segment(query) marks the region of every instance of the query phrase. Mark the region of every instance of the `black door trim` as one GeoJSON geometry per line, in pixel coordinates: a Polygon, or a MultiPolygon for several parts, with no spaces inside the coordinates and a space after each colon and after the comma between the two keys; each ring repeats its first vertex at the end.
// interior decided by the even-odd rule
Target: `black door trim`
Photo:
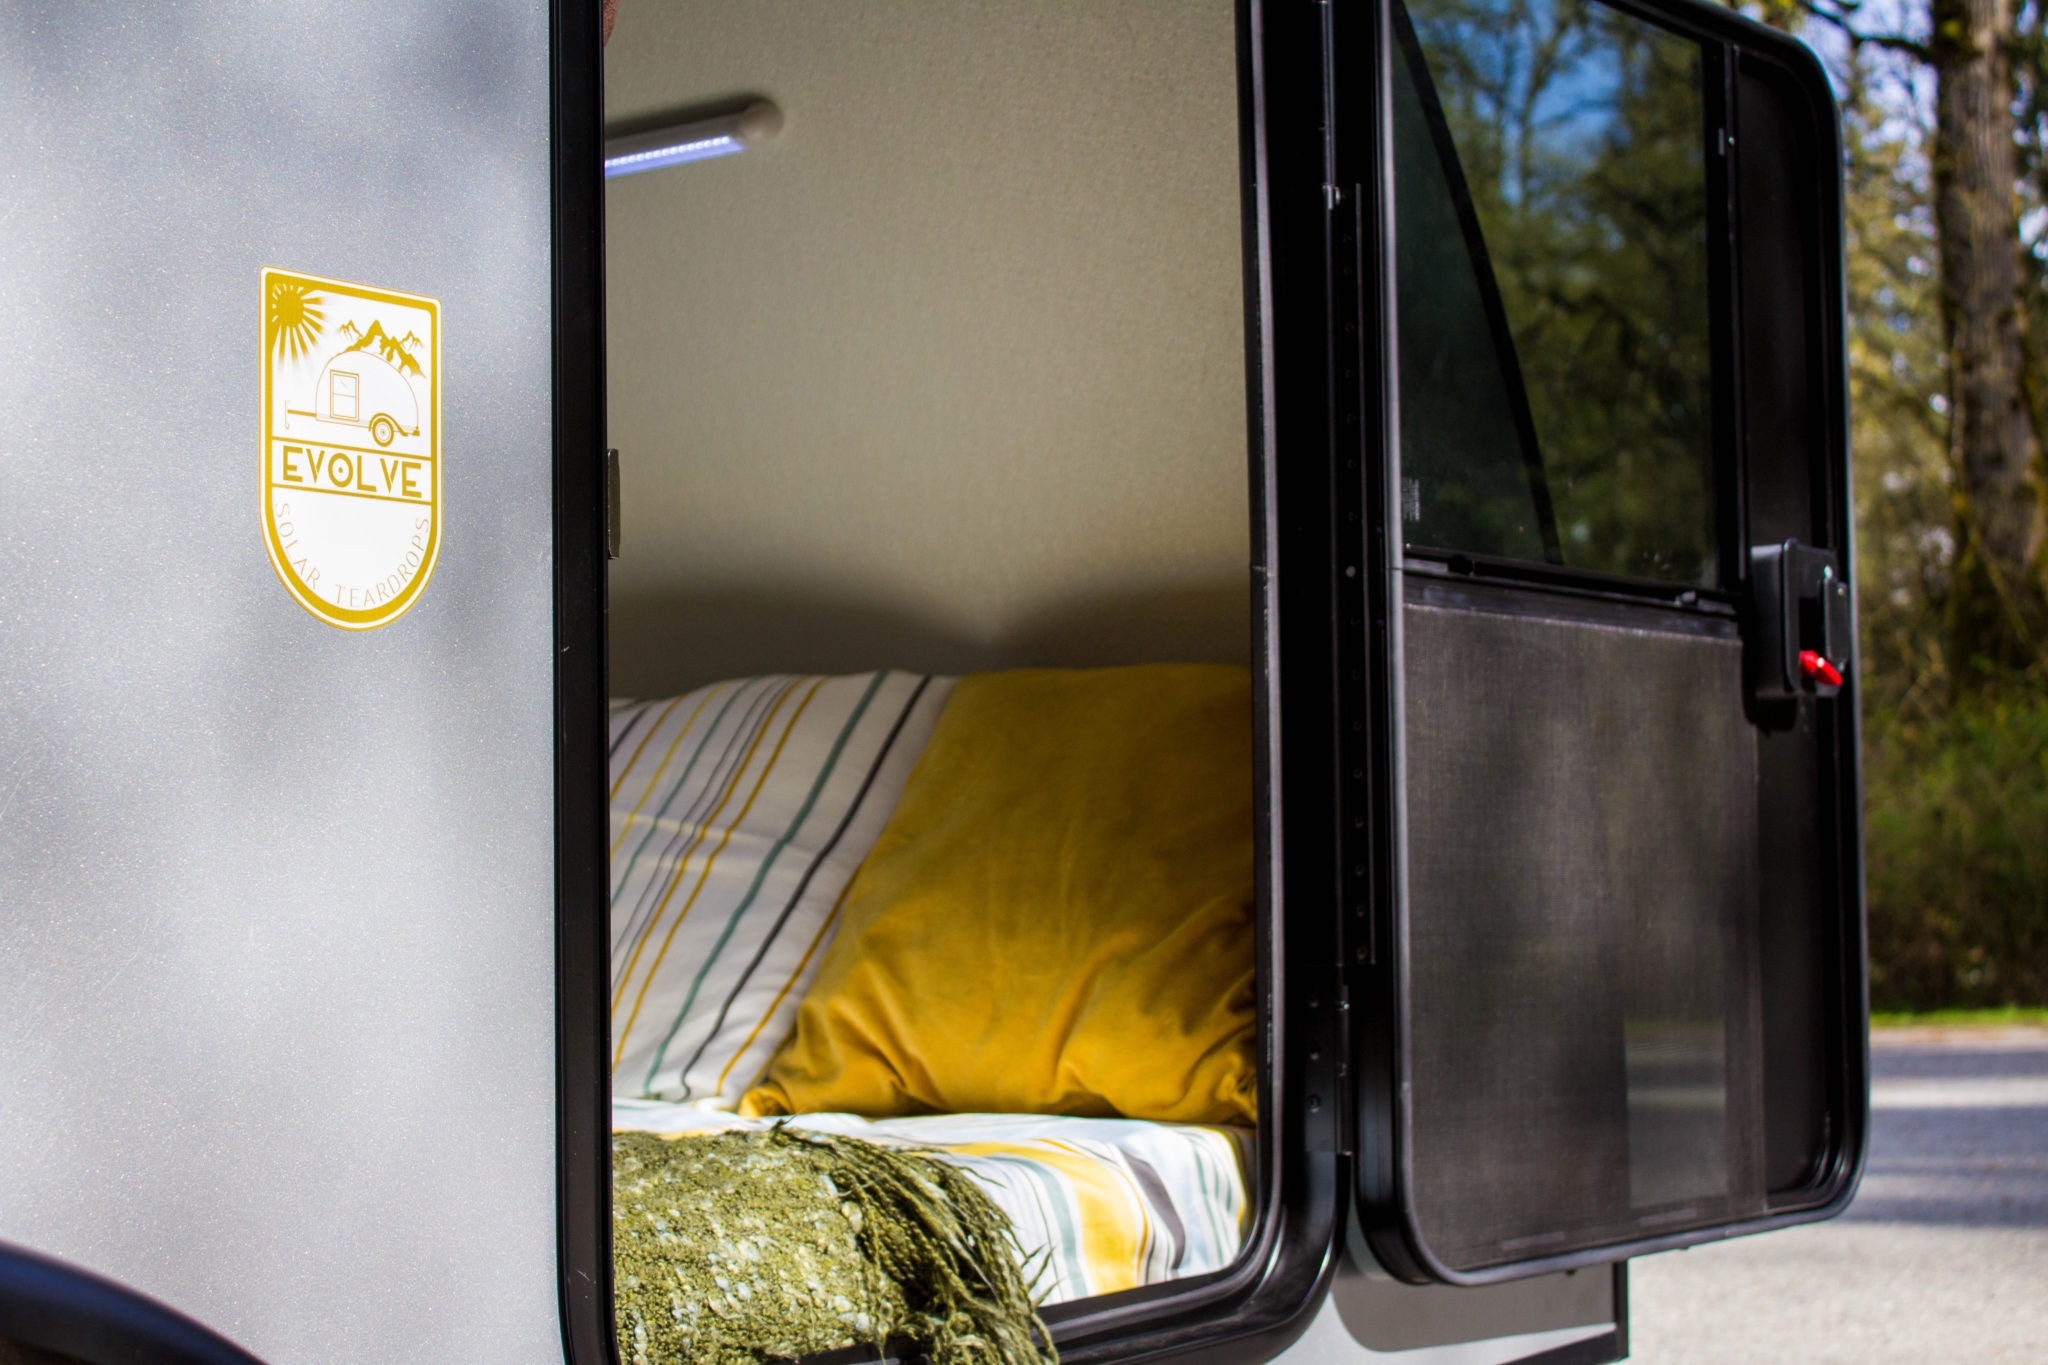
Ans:
{"type": "MultiPolygon", "coordinates": [[[[600,45],[592,0],[553,0],[556,801],[558,1129],[561,1312],[568,1365],[616,1365],[610,1240],[605,572],[604,268],[600,45]]],[[[1281,733],[1259,736],[1270,760],[1263,798],[1276,814],[1292,799],[1311,821],[1329,809],[1328,587],[1328,281],[1323,204],[1327,33],[1325,8],[1237,0],[1243,176],[1250,470],[1255,511],[1258,653],[1266,722],[1281,733]]],[[[1285,920],[1267,1007],[1270,1087],[1262,1095],[1261,1179],[1266,1207],[1243,1257],[1220,1274],[1052,1310],[1062,1357],[1073,1365],[1133,1358],[1253,1362],[1284,1351],[1312,1321],[1336,1267],[1338,1219],[1350,1187],[1341,1075],[1343,1027],[1325,884],[1330,844],[1323,829],[1260,850],[1274,864],[1273,920],[1285,920]]]]}
{"type": "Polygon", "coordinates": [[[602,176],[602,64],[599,8],[593,0],[551,0],[551,90],[554,479],[554,647],[556,778],[556,1010],[559,1291],[564,1354],[570,1365],[616,1365],[612,1296],[609,1114],[606,801],[607,665],[604,260],[602,176]]]}

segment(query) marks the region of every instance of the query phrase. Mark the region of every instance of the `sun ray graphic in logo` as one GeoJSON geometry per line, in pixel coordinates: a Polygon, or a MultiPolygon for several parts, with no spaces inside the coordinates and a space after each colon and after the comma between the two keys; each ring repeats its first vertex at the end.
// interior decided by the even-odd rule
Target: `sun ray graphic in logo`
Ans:
{"type": "Polygon", "coordinates": [[[295,361],[307,353],[322,333],[324,313],[321,296],[311,292],[304,283],[275,279],[271,284],[267,300],[267,329],[270,345],[278,358],[295,361]]]}

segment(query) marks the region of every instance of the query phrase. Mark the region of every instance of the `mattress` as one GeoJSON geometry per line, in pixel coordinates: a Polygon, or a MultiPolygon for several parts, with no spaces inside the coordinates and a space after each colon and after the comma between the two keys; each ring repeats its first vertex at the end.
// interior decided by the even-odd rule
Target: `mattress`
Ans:
{"type": "Polygon", "coordinates": [[[1120,1119],[1020,1115],[962,1114],[871,1120],[845,1114],[809,1114],[786,1120],[751,1119],[696,1105],[615,1096],[613,1129],[671,1134],[768,1127],[776,1123],[918,1149],[967,1170],[1012,1220],[1040,1303],[1048,1305],[1221,1270],[1234,1259],[1243,1241],[1251,1206],[1247,1180],[1250,1130],[1120,1119]]]}

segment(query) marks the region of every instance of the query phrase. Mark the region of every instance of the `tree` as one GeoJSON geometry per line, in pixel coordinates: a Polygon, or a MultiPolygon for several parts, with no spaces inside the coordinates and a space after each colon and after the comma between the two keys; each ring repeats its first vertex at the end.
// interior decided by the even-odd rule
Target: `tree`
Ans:
{"type": "MultiPolygon", "coordinates": [[[[1969,227],[1958,222],[1958,162],[1941,160],[1956,140],[1957,103],[1942,106],[1931,11],[1891,16],[1924,40],[1866,41],[1818,26],[1805,30],[1830,56],[1843,100],[1850,362],[1864,656],[1859,681],[1864,711],[1868,911],[1873,1002],[1886,1009],[2040,1003],[2048,991],[2048,709],[2038,652],[2039,605],[2003,597],[1988,572],[1990,535],[1965,543],[1988,496],[1960,453],[1987,440],[1966,434],[1957,407],[1969,294],[1957,295],[1972,244],[1945,255],[1943,245],[1969,227]],[[1968,614],[1989,604],[2002,614],[1988,623],[1968,614]]],[[[2019,189],[2009,220],[2012,265],[2011,294],[2001,299],[1978,282],[1977,307],[1993,343],[2018,346],[2017,390],[2027,428],[2017,438],[2025,452],[2020,492],[2032,495],[2048,370],[2031,339],[2048,337],[2040,240],[2048,224],[2039,3],[2030,0],[2011,22],[2007,72],[2018,98],[2001,104],[2019,189]]],[[[2014,554],[2020,592],[2039,595],[2038,563],[2014,554]]],[[[1806,15],[1797,0],[1780,0],[1777,21],[1791,29],[1806,15]]]]}
{"type": "Polygon", "coordinates": [[[1934,0],[1925,58],[1936,74],[1935,211],[1942,263],[1944,329],[1951,359],[1952,442],[1958,481],[1959,558],[1948,604],[1955,678],[1968,686],[1993,670],[2026,665],[2035,654],[2034,635],[2040,619],[2041,498],[2022,384],[2020,263],[2012,49],[2015,38],[2010,0],[1934,0]]]}
{"type": "MultiPolygon", "coordinates": [[[[1848,38],[1853,56],[1871,46],[1906,55],[1932,73],[1935,89],[1929,152],[1943,338],[1948,361],[1948,438],[1955,553],[1944,611],[1951,692],[1961,694],[1996,686],[2013,671],[2039,661],[2044,621],[2043,562],[2044,507],[2040,477],[2036,387],[2029,384],[2018,185],[2020,164],[2016,53],[2030,50],[2021,19],[2033,26],[2034,11],[2017,11],[2012,0],[1930,0],[1925,35],[1870,32],[1860,25],[1862,0],[1796,0],[1797,10],[1835,26],[1848,38]]],[[[1783,22],[1790,7],[1778,0],[1771,16],[1783,22]]]]}

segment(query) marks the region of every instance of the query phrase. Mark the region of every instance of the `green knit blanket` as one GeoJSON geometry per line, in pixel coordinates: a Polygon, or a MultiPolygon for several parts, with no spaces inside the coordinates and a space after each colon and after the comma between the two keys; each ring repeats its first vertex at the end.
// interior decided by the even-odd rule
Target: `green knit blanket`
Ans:
{"type": "Polygon", "coordinates": [[[749,1365],[854,1346],[907,1340],[938,1365],[1057,1365],[1049,1333],[1036,1311],[1010,1220],[966,1173],[935,1158],[850,1138],[778,1128],[664,1138],[632,1131],[613,1134],[616,1319],[620,1353],[627,1365],[749,1365]]]}

